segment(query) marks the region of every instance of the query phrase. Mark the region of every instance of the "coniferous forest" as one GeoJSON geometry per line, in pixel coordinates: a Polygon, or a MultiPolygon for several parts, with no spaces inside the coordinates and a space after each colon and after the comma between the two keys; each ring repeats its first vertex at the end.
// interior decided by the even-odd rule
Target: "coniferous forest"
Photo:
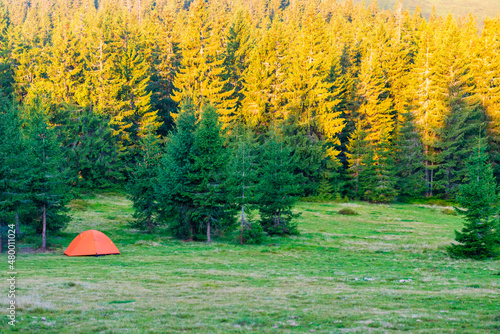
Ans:
{"type": "Polygon", "coordinates": [[[418,11],[408,12],[399,4],[393,10],[381,11],[377,5],[329,0],[191,0],[0,0],[0,78],[1,92],[0,135],[2,220],[21,220],[29,234],[61,229],[67,221],[65,204],[71,199],[71,190],[124,187],[134,202],[136,227],[150,231],[167,220],[171,231],[181,239],[209,239],[212,231],[241,225],[241,242],[254,241],[264,231],[270,234],[295,234],[292,207],[297,198],[324,199],[353,199],[384,203],[430,197],[454,201],[461,184],[468,182],[468,168],[479,144],[492,167],[493,179],[500,180],[500,18],[486,19],[480,30],[473,16],[456,18],[452,16],[423,18],[418,11]],[[260,222],[256,227],[247,216],[250,211],[259,212],[260,222]]]}

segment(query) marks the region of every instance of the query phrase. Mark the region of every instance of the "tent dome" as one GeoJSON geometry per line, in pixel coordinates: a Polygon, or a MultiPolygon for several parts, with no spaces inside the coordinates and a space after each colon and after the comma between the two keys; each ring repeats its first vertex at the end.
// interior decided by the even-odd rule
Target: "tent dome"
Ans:
{"type": "Polygon", "coordinates": [[[89,230],[79,234],[70,244],[67,248],[64,254],[68,256],[96,256],[100,255],[121,254],[117,248],[111,240],[103,233],[99,231],[95,230],[89,230]]]}

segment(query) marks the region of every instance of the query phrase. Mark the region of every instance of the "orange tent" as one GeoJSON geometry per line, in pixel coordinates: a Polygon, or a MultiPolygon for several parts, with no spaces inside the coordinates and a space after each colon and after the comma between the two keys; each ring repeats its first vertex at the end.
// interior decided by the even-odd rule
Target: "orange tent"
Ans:
{"type": "Polygon", "coordinates": [[[115,254],[121,254],[117,248],[111,240],[103,233],[99,231],[95,230],[88,230],[78,235],[70,244],[67,248],[64,254],[70,256],[83,256],[94,255],[92,256],[115,254]]]}

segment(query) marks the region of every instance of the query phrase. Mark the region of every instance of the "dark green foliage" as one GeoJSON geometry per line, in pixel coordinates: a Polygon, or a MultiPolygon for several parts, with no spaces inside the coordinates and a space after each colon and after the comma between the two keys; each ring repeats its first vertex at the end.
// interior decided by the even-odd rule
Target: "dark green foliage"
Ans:
{"type": "Polygon", "coordinates": [[[324,177],[334,178],[335,167],[328,163],[329,158],[326,153],[326,149],[325,142],[321,141],[314,133],[309,133],[307,125],[298,125],[296,120],[290,117],[281,127],[284,144],[292,149],[292,156],[294,160],[293,164],[294,168],[293,173],[303,175],[302,182],[300,189],[302,196],[307,196],[316,195],[319,184],[324,177]]]}
{"type": "Polygon", "coordinates": [[[192,218],[196,223],[199,230],[205,230],[207,235],[207,242],[211,242],[211,234],[214,228],[222,231],[226,230],[234,225],[235,221],[233,208],[227,204],[227,197],[224,183],[227,178],[226,170],[227,166],[228,156],[223,144],[224,140],[221,134],[221,125],[218,119],[218,115],[216,111],[211,105],[207,104],[203,108],[200,121],[195,133],[195,137],[192,154],[193,158],[193,164],[189,176],[192,187],[190,193],[195,209],[192,213],[192,218]]]}
{"type": "Polygon", "coordinates": [[[338,211],[339,214],[344,215],[358,215],[360,214],[355,211],[355,210],[348,208],[343,208],[338,211]]]}
{"type": "Polygon", "coordinates": [[[63,143],[67,150],[66,158],[73,175],[77,176],[73,182],[74,186],[86,189],[102,189],[115,187],[123,182],[124,178],[122,173],[120,173],[122,163],[118,156],[116,137],[112,136],[112,131],[109,125],[109,118],[95,113],[90,109],[86,109],[79,111],[68,109],[64,119],[57,122],[61,125],[59,131],[64,139],[63,143]]]}
{"type": "MultiPolygon", "coordinates": [[[[332,185],[328,179],[324,178],[320,181],[319,186],[317,191],[318,195],[317,194],[318,198],[322,200],[332,200],[334,197],[334,193],[333,195],[334,190],[334,186],[332,185]]],[[[337,195],[339,195],[338,192],[337,195]]]]}
{"type": "Polygon", "coordinates": [[[36,101],[33,105],[26,106],[23,111],[23,115],[25,120],[25,134],[27,146],[27,154],[29,163],[28,168],[31,176],[28,185],[28,197],[36,209],[41,221],[36,221],[36,228],[37,232],[42,232],[42,249],[46,248],[45,231],[56,231],[65,227],[70,218],[66,213],[68,210],[65,206],[71,199],[71,193],[68,182],[68,170],[66,166],[62,148],[60,143],[56,135],[56,130],[49,126],[46,114],[46,107],[40,102],[36,101]]]}
{"type": "Polygon", "coordinates": [[[498,200],[496,193],[496,184],[491,166],[488,162],[488,156],[484,152],[484,148],[480,144],[472,158],[468,162],[468,176],[469,182],[460,186],[459,193],[457,197],[457,201],[462,209],[456,208],[458,213],[464,216],[465,222],[462,231],[455,231],[457,243],[450,246],[449,251],[453,256],[477,259],[483,259],[495,255],[495,248],[499,246],[500,240],[500,234],[497,214],[498,210],[494,205],[498,200]]]}
{"type": "Polygon", "coordinates": [[[293,156],[292,148],[284,143],[283,139],[273,130],[269,137],[265,142],[262,148],[261,153],[258,192],[258,207],[261,218],[261,222],[265,231],[271,235],[298,234],[297,226],[292,220],[299,215],[292,213],[292,209],[297,199],[297,195],[301,193],[300,185],[303,181],[303,176],[294,174],[296,167],[296,161],[293,156]]]}
{"type": "Polygon", "coordinates": [[[196,120],[194,108],[193,104],[189,101],[183,101],[176,122],[176,130],[167,137],[165,151],[161,159],[158,175],[159,180],[155,187],[160,212],[168,218],[168,228],[174,237],[192,240],[195,235],[199,234],[198,229],[191,217],[195,209],[191,196],[193,186],[189,177],[192,172],[194,164],[193,147],[195,139],[196,120]]]}
{"type": "Polygon", "coordinates": [[[440,145],[441,151],[439,155],[440,166],[435,174],[436,181],[435,186],[435,190],[441,190],[446,198],[453,198],[461,183],[462,184],[467,173],[467,161],[474,151],[474,137],[480,134],[481,138],[485,136],[484,129],[486,128],[481,123],[480,119],[481,115],[477,107],[472,107],[456,106],[447,119],[441,135],[442,139],[440,145]]]}
{"type": "Polygon", "coordinates": [[[229,150],[231,157],[228,166],[228,177],[226,181],[227,196],[227,201],[232,205],[234,204],[236,209],[241,209],[240,220],[240,241],[242,245],[245,239],[244,232],[250,230],[256,231],[258,223],[254,223],[251,229],[247,216],[247,212],[255,207],[256,199],[256,186],[258,182],[258,159],[259,147],[255,135],[250,128],[240,127],[236,127],[230,137],[229,150]]]}
{"type": "Polygon", "coordinates": [[[414,118],[410,112],[403,114],[399,124],[395,143],[394,147],[395,151],[395,173],[397,181],[396,188],[400,196],[405,197],[420,197],[425,188],[424,160],[423,149],[419,134],[414,123],[414,118]]]}
{"type": "Polygon", "coordinates": [[[369,173],[365,172],[366,166],[373,166],[373,152],[370,151],[366,139],[366,132],[363,130],[358,122],[354,131],[351,135],[347,147],[348,152],[346,154],[349,167],[347,171],[349,179],[347,191],[350,197],[359,199],[363,197],[364,190],[363,185],[369,177],[369,173]],[[371,161],[366,161],[368,157],[371,161]],[[370,156],[367,155],[371,152],[370,156]]]}
{"type": "Polygon", "coordinates": [[[154,187],[158,182],[158,170],[161,153],[157,137],[152,129],[146,136],[141,139],[142,149],[140,158],[131,174],[127,189],[130,195],[130,199],[133,201],[134,213],[133,217],[136,219],[132,224],[132,226],[141,230],[146,230],[151,234],[155,226],[159,225],[162,222],[159,214],[159,205],[156,197],[156,193],[154,187]]]}
{"type": "Polygon", "coordinates": [[[238,238],[241,243],[245,244],[261,244],[264,242],[265,238],[265,234],[261,224],[259,222],[256,222],[252,223],[246,224],[243,230],[242,239],[238,238]]]}
{"type": "Polygon", "coordinates": [[[386,137],[383,137],[377,147],[373,148],[374,152],[370,152],[367,156],[365,169],[363,172],[363,181],[362,186],[364,190],[364,199],[368,200],[375,203],[387,203],[392,201],[397,194],[395,187],[396,180],[394,174],[394,161],[392,157],[391,145],[386,137]],[[373,158],[375,152],[377,158],[375,161],[373,158]]]}
{"type": "Polygon", "coordinates": [[[0,165],[0,220],[15,222],[17,233],[20,233],[19,220],[19,211],[28,207],[28,198],[27,189],[30,176],[29,173],[27,152],[25,143],[21,135],[21,123],[17,108],[6,105],[6,112],[0,112],[0,160],[2,163],[0,165]]]}

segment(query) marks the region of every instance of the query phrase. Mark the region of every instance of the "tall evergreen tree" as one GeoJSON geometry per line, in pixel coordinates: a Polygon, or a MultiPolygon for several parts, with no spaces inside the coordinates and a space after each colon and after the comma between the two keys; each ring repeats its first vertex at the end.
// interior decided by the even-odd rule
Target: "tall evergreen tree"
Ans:
{"type": "Polygon", "coordinates": [[[250,19],[245,11],[239,10],[235,15],[235,17],[229,29],[227,37],[227,55],[225,59],[224,66],[229,87],[227,90],[233,91],[231,98],[236,101],[235,109],[236,109],[235,113],[238,114],[244,97],[243,91],[244,77],[244,71],[247,69],[253,40],[250,19]]]}
{"type": "Polygon", "coordinates": [[[124,178],[120,171],[123,170],[121,161],[118,155],[117,138],[112,135],[112,130],[109,126],[109,117],[106,115],[100,115],[90,108],[84,108],[62,105],[59,112],[58,131],[63,145],[66,149],[65,156],[67,163],[72,175],[76,178],[72,184],[77,187],[88,189],[102,189],[114,187],[120,185],[124,178]]]}
{"type": "Polygon", "coordinates": [[[6,111],[0,113],[0,159],[2,162],[0,169],[0,218],[14,218],[16,234],[20,236],[20,229],[19,212],[24,205],[28,202],[28,183],[30,179],[28,164],[27,149],[21,134],[21,124],[17,108],[5,105],[6,111]]]}
{"type": "Polygon", "coordinates": [[[398,192],[402,197],[413,198],[421,196],[425,188],[424,162],[423,149],[419,134],[414,123],[414,118],[410,111],[400,115],[396,135],[396,141],[394,146],[395,152],[395,174],[397,179],[396,188],[398,192]]]}
{"type": "Polygon", "coordinates": [[[396,181],[394,169],[394,161],[392,155],[392,145],[389,139],[389,133],[384,132],[378,146],[371,148],[373,152],[369,158],[374,157],[373,161],[366,161],[366,169],[370,171],[369,176],[368,184],[364,185],[364,196],[366,200],[377,203],[387,203],[392,201],[397,194],[395,187],[396,181]]]}
{"type": "Polygon", "coordinates": [[[68,190],[67,177],[67,170],[64,160],[61,146],[57,139],[55,130],[48,123],[45,107],[38,101],[33,105],[26,106],[22,113],[26,121],[26,129],[25,134],[27,141],[29,166],[31,177],[28,187],[29,198],[41,214],[41,231],[42,239],[41,250],[46,250],[47,246],[47,230],[56,231],[63,228],[70,218],[65,213],[69,210],[64,206],[69,202],[71,194],[68,190]]]}
{"type": "Polygon", "coordinates": [[[368,144],[366,140],[366,132],[362,129],[361,124],[357,121],[355,131],[351,134],[347,148],[347,153],[346,153],[348,165],[348,171],[353,187],[351,194],[355,197],[359,198],[363,195],[361,177],[366,164],[365,160],[368,152],[368,144]]]}
{"type": "Polygon", "coordinates": [[[272,235],[277,234],[277,235],[298,234],[297,226],[292,220],[298,216],[292,212],[293,206],[297,200],[297,196],[300,192],[300,185],[302,177],[293,173],[295,166],[295,161],[292,155],[292,148],[284,143],[283,139],[273,130],[268,138],[265,142],[261,151],[258,192],[259,196],[257,204],[261,219],[261,223],[265,231],[272,235]]]}
{"type": "Polygon", "coordinates": [[[168,219],[168,228],[175,237],[185,239],[192,240],[198,233],[198,227],[193,219],[193,215],[195,208],[191,195],[193,187],[190,177],[194,167],[194,162],[193,147],[195,139],[196,122],[195,107],[188,99],[181,103],[180,110],[176,119],[176,130],[167,137],[165,151],[162,156],[158,173],[158,183],[155,188],[160,212],[168,219]]]}
{"type": "Polygon", "coordinates": [[[156,129],[151,128],[147,134],[141,140],[141,152],[140,157],[133,171],[128,184],[128,191],[134,207],[134,213],[133,217],[137,220],[131,225],[140,229],[145,229],[151,234],[155,226],[161,224],[161,218],[159,215],[159,204],[156,198],[155,186],[158,182],[159,163],[161,154],[157,135],[154,134],[156,129]]]}
{"type": "Polygon", "coordinates": [[[460,186],[459,194],[457,197],[457,201],[461,207],[456,209],[458,213],[462,214],[465,218],[465,222],[464,227],[461,232],[455,231],[457,243],[450,246],[449,250],[452,255],[477,259],[483,259],[494,255],[496,247],[500,246],[500,237],[498,217],[496,217],[497,209],[495,205],[498,199],[496,192],[496,183],[491,166],[488,162],[488,156],[484,153],[485,149],[480,140],[476,151],[469,161],[468,166],[468,174],[469,182],[460,186]]]}
{"type": "Polygon", "coordinates": [[[211,236],[212,230],[218,228],[223,230],[234,225],[234,213],[228,205],[226,191],[224,183],[227,178],[226,172],[227,160],[227,154],[223,144],[224,140],[221,133],[223,125],[219,122],[218,115],[214,107],[210,105],[204,105],[200,121],[195,133],[195,138],[193,146],[193,166],[189,178],[193,186],[191,196],[196,209],[193,213],[193,218],[199,225],[199,230],[206,230],[207,243],[211,243],[211,236]]]}
{"type": "Polygon", "coordinates": [[[437,20],[433,15],[430,19],[428,24],[424,21],[419,28],[420,33],[418,37],[419,43],[419,51],[416,58],[415,70],[413,74],[414,89],[413,93],[412,107],[415,117],[415,121],[420,132],[424,149],[424,165],[426,185],[425,196],[432,196],[435,184],[435,172],[438,167],[439,141],[440,140],[438,132],[443,125],[447,112],[447,108],[444,97],[447,93],[446,83],[444,83],[440,75],[443,71],[440,65],[443,62],[439,58],[444,50],[438,48],[439,44],[436,40],[436,36],[442,28],[438,24],[437,20]]]}
{"type": "Polygon", "coordinates": [[[209,18],[209,13],[204,0],[196,0],[191,5],[189,22],[186,28],[181,41],[181,65],[174,81],[175,90],[172,96],[173,101],[179,102],[189,97],[198,108],[209,101],[217,110],[225,127],[230,127],[234,120],[234,109],[236,101],[232,98],[233,90],[228,90],[228,79],[224,79],[224,64],[223,50],[217,41],[216,28],[209,18]]]}
{"type": "Polygon", "coordinates": [[[255,134],[248,128],[240,127],[235,129],[234,133],[231,138],[230,147],[231,158],[228,165],[228,177],[227,181],[228,202],[234,202],[241,209],[240,222],[240,243],[243,244],[245,232],[251,230],[258,232],[259,228],[258,223],[253,223],[248,220],[248,211],[255,207],[256,199],[256,188],[258,181],[258,152],[259,146],[257,142],[255,134]]]}

